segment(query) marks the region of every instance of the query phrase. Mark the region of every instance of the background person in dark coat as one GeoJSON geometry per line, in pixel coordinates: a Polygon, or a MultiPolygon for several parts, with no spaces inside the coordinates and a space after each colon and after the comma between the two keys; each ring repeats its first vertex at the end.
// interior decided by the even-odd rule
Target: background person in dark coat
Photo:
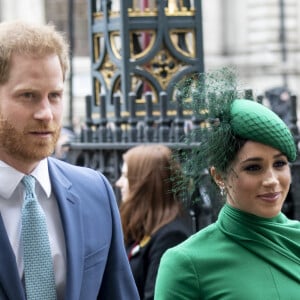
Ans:
{"type": "Polygon", "coordinates": [[[123,155],[124,162],[122,169],[122,174],[116,184],[121,190],[122,198],[122,202],[120,206],[120,211],[126,247],[128,256],[134,277],[142,300],[149,300],[154,298],[154,287],[158,268],[162,254],[169,248],[174,246],[186,239],[190,235],[190,231],[181,217],[182,209],[181,204],[177,196],[173,190],[173,182],[171,179],[179,169],[177,164],[173,160],[171,150],[164,145],[140,145],[130,149],[123,155]]]}
{"type": "Polygon", "coordinates": [[[291,124],[291,94],[289,90],[287,88],[283,87],[276,87],[271,89],[270,89],[265,92],[265,95],[269,102],[270,108],[286,123],[289,127],[291,124]]]}

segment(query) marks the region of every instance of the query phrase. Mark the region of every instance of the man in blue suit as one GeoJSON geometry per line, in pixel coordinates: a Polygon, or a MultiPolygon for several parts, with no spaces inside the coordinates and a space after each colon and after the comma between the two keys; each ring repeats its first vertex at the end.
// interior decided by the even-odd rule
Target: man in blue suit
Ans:
{"type": "MultiPolygon", "coordinates": [[[[63,96],[65,76],[68,69],[68,46],[63,36],[50,25],[36,25],[17,21],[0,23],[0,213],[0,300],[20,300],[31,299],[48,300],[52,299],[81,300],[92,300],[96,299],[109,300],[134,300],[139,299],[124,248],[117,204],[110,185],[103,175],[93,170],[71,165],[51,157],[62,126],[63,96]],[[22,178],[27,175],[35,178],[35,193],[45,218],[50,242],[50,257],[52,273],[54,277],[53,289],[56,296],[41,299],[37,295],[30,298],[27,285],[28,280],[24,266],[24,241],[22,227],[22,209],[25,191],[22,178]]],[[[34,285],[43,290],[41,280],[37,279],[34,285]]],[[[35,258],[39,257],[40,253],[33,253],[35,258]]]]}

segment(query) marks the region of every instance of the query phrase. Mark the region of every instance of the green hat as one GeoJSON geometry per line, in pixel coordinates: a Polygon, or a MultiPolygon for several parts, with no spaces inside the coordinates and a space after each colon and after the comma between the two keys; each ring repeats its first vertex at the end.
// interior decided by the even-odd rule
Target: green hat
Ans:
{"type": "Polygon", "coordinates": [[[195,118],[201,122],[200,126],[192,130],[187,136],[185,142],[189,147],[184,151],[180,146],[176,154],[180,158],[184,176],[183,180],[178,180],[178,189],[184,191],[188,185],[191,191],[199,189],[203,181],[203,171],[213,166],[220,172],[226,174],[231,163],[235,158],[237,153],[246,140],[251,140],[268,145],[282,152],[290,162],[295,161],[297,154],[296,146],[292,135],[286,124],[273,111],[261,104],[253,100],[244,100],[245,93],[238,88],[237,80],[235,72],[230,68],[223,68],[214,72],[202,73],[197,77],[186,81],[179,87],[183,101],[183,105],[188,109],[192,111],[195,118]]]}
{"type": "Polygon", "coordinates": [[[259,142],[279,150],[287,156],[288,160],[292,162],[296,159],[297,153],[295,143],[292,134],[287,126],[278,115],[263,105],[251,100],[237,99],[233,101],[231,108],[231,124],[233,133],[243,138],[259,142]]]}

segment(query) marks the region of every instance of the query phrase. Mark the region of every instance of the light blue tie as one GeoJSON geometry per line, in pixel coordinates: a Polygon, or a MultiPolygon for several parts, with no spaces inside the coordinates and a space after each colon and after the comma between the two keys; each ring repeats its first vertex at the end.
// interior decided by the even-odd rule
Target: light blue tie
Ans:
{"type": "Polygon", "coordinates": [[[53,264],[50,247],[45,216],[43,211],[38,202],[35,192],[35,177],[28,175],[23,177],[22,182],[25,187],[25,197],[22,209],[22,222],[21,239],[23,244],[24,274],[27,300],[52,300],[56,299],[56,292],[54,274],[53,264]]]}

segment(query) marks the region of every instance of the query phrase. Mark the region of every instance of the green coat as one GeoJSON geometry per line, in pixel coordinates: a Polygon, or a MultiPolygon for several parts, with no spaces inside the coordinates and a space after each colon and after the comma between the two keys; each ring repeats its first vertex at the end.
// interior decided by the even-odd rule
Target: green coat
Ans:
{"type": "Polygon", "coordinates": [[[263,218],[242,212],[225,204],[220,213],[217,222],[208,226],[177,246],[168,250],[162,258],[157,277],[155,292],[155,300],[191,300],[195,299],[208,300],[216,299],[229,300],[300,300],[300,222],[290,220],[282,213],[275,217],[270,219],[263,218]]]}

